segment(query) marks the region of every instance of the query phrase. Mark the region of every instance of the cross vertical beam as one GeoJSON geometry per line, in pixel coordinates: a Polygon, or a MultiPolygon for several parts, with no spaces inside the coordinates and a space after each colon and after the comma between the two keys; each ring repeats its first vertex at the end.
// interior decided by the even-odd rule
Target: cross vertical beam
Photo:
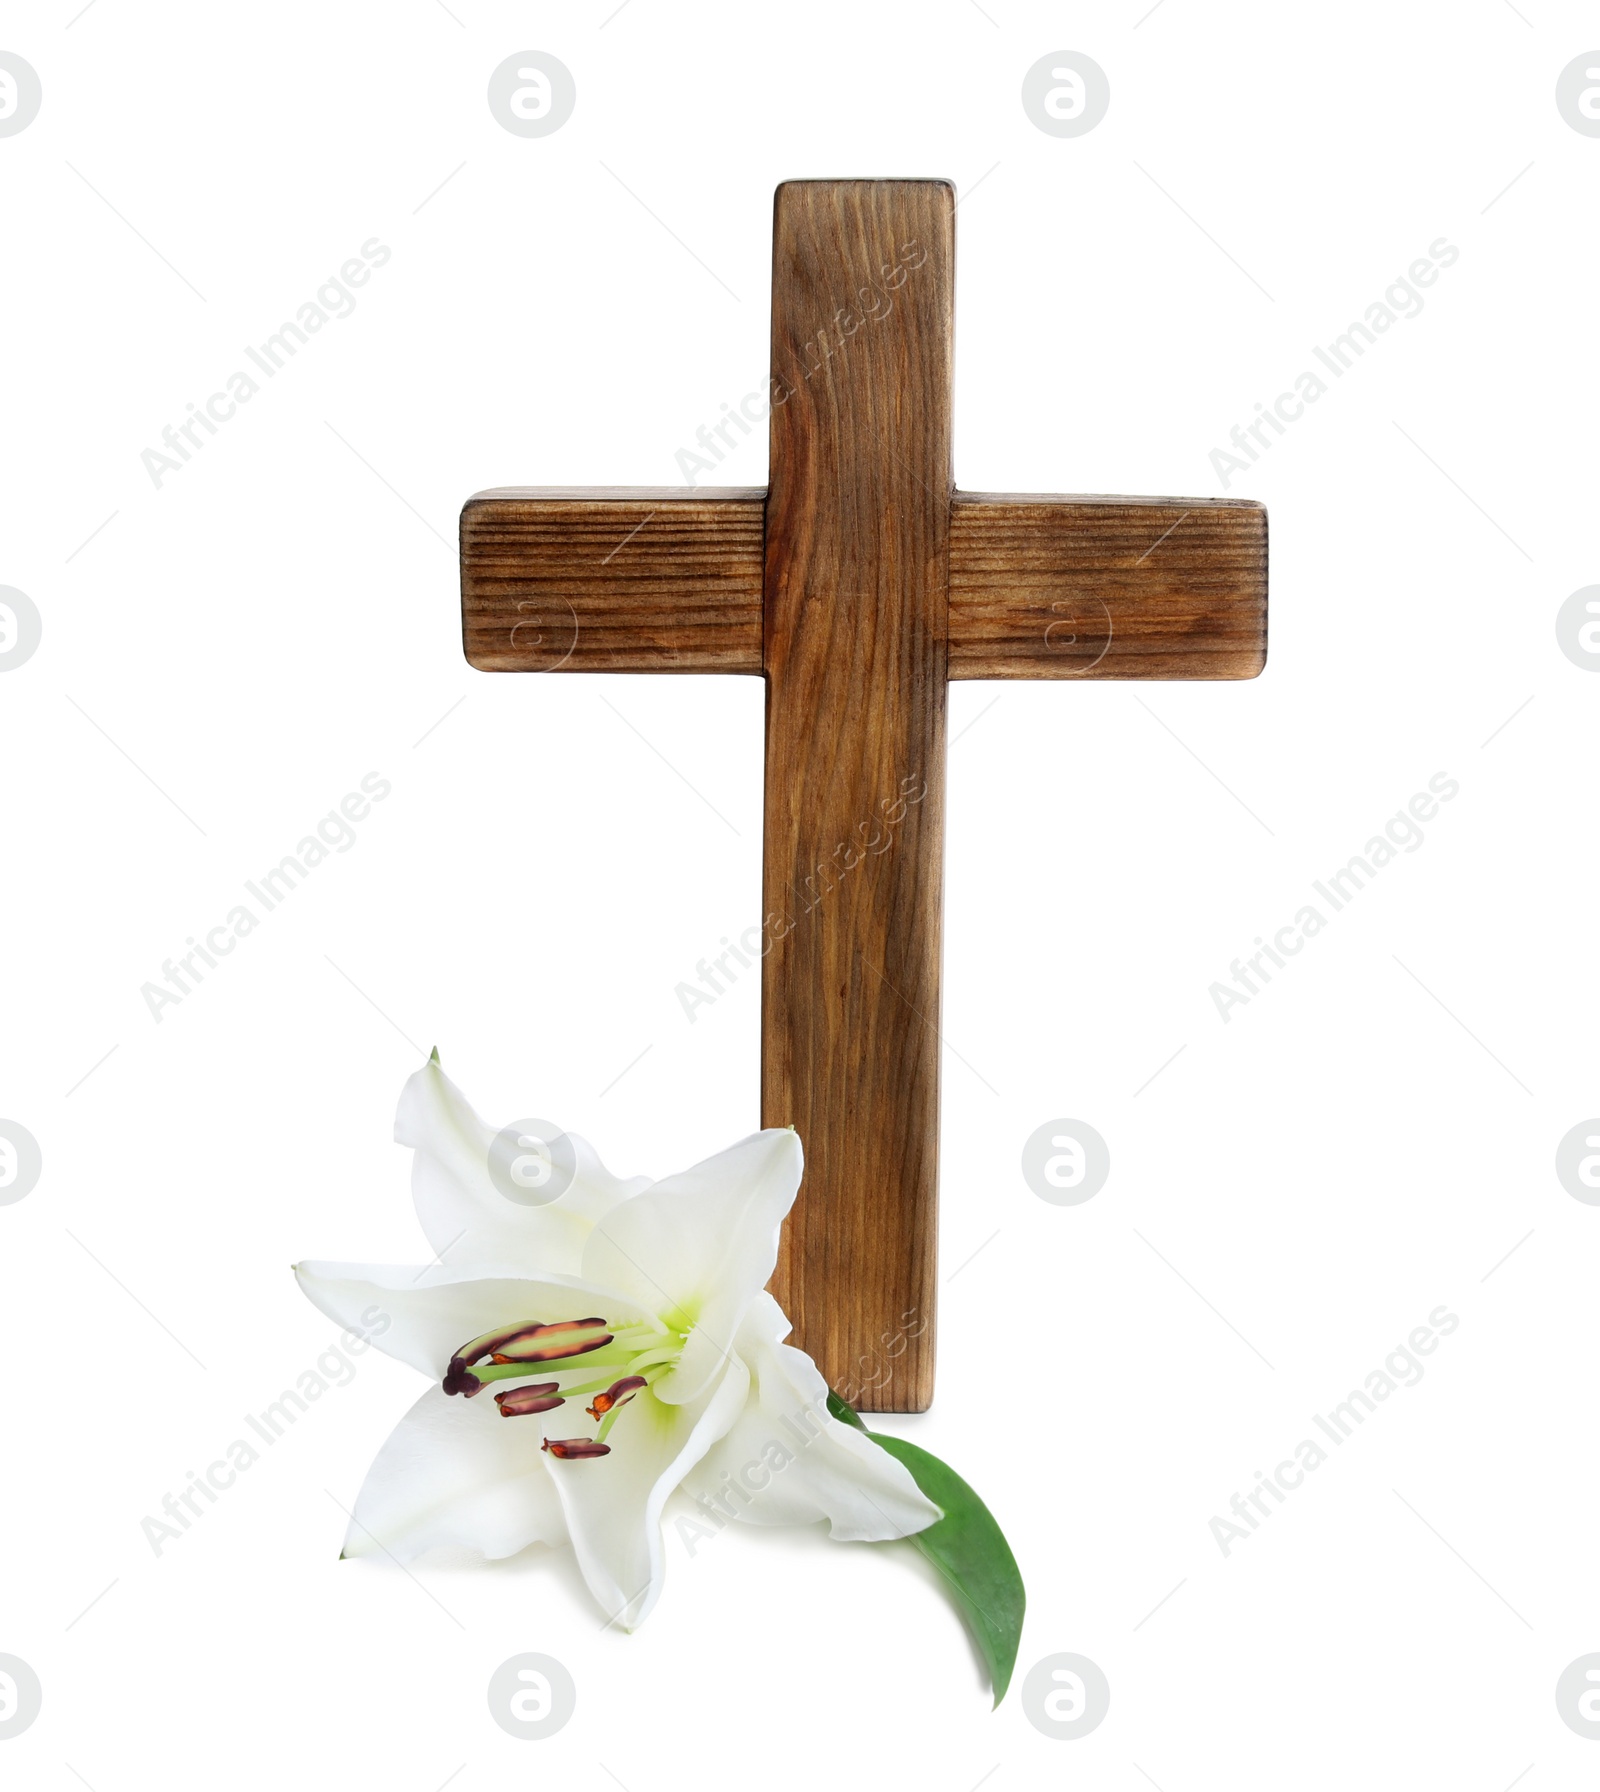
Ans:
{"type": "Polygon", "coordinates": [[[879,1377],[892,1358],[892,1406],[917,1411],[931,1400],[934,1329],[948,578],[952,462],[953,188],[937,181],[787,182],[776,193],[773,254],[771,466],[766,515],[763,663],[767,678],[762,1059],[762,1124],[796,1126],[806,1148],[806,1179],[785,1231],[774,1292],[809,1349],[844,1386],[879,1377]]]}

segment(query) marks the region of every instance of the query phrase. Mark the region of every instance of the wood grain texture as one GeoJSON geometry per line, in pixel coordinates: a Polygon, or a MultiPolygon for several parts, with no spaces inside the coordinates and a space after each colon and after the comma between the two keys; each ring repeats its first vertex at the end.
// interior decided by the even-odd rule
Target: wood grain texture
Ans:
{"type": "Polygon", "coordinates": [[[774,382],[786,396],[771,411],[771,482],[767,501],[764,657],[767,678],[762,1124],[797,1127],[807,1155],[804,1184],[784,1232],[774,1292],[830,1384],[878,1410],[924,1410],[933,1387],[946,680],[945,642],[950,502],[954,192],[944,181],[789,182],[777,190],[774,231],[772,341],[774,382]]]}
{"type": "Polygon", "coordinates": [[[469,663],[486,671],[728,672],[758,674],[762,668],[763,490],[508,488],[481,492],[468,501],[460,518],[464,649],[469,663]]]}
{"type": "Polygon", "coordinates": [[[1264,668],[1267,645],[1267,514],[1258,504],[1228,500],[1115,498],[957,492],[950,521],[949,676],[955,678],[1238,679],[1255,677],[1264,668]]]}

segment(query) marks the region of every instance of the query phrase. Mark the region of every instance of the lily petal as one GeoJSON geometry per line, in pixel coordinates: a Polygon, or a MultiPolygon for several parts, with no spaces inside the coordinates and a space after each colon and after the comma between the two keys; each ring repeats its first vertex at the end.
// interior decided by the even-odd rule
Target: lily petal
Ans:
{"type": "MultiPolygon", "coordinates": [[[[660,1518],[667,1498],[686,1473],[733,1424],[748,1394],[750,1380],[736,1358],[717,1382],[693,1402],[668,1405],[647,1392],[630,1402],[610,1437],[611,1453],[604,1458],[550,1463],[549,1474],[563,1508],[575,1555],[589,1587],[610,1621],[628,1630],[638,1628],[660,1595],[665,1567],[660,1518]]],[[[537,1422],[556,1426],[556,1414],[537,1422]]]]}
{"type": "Polygon", "coordinates": [[[651,1186],[648,1178],[618,1179],[607,1170],[590,1144],[575,1134],[568,1134],[577,1161],[572,1181],[560,1197],[544,1205],[523,1205],[502,1195],[489,1173],[489,1156],[496,1134],[432,1059],[405,1084],[396,1114],[395,1139],[415,1151],[412,1178],[413,1198],[420,1223],[434,1251],[455,1261],[525,1263],[549,1273],[574,1274],[579,1270],[583,1245],[594,1225],[612,1207],[651,1186]]]}
{"type": "Polygon", "coordinates": [[[653,1315],[628,1295],[566,1277],[520,1277],[509,1271],[481,1271],[319,1262],[307,1262],[295,1266],[302,1292],[336,1323],[361,1334],[386,1353],[438,1380],[443,1376],[456,1349],[492,1330],[522,1320],[549,1322],[603,1315],[609,1320],[655,1324],[653,1315]]]}
{"type": "Polygon", "coordinates": [[[534,1543],[559,1544],[567,1541],[567,1527],[540,1450],[538,1432],[502,1421],[494,1405],[451,1398],[432,1387],[415,1403],[379,1451],[358,1494],[343,1551],[345,1556],[380,1555],[405,1563],[439,1546],[466,1546],[493,1560],[516,1553],[534,1543]]]}
{"type": "Polygon", "coordinates": [[[583,1251],[582,1275],[627,1292],[672,1325],[694,1326],[678,1365],[652,1387],[658,1400],[671,1404],[695,1400],[732,1353],[733,1341],[750,1303],[770,1278],[776,1263],[779,1230],[794,1201],[804,1169],[799,1137],[790,1129],[768,1129],[752,1136],[679,1174],[665,1178],[612,1210],[595,1226],[583,1251]]]}
{"type": "Polygon", "coordinates": [[[782,1342],[792,1327],[774,1299],[765,1292],[753,1302],[737,1340],[737,1352],[750,1370],[753,1394],[733,1426],[686,1477],[685,1491],[712,1497],[747,1523],[790,1526],[826,1520],[836,1541],[879,1541],[912,1535],[937,1521],[943,1513],[921,1493],[907,1468],[868,1437],[827,1414],[825,1381],[807,1354],[782,1342]]]}

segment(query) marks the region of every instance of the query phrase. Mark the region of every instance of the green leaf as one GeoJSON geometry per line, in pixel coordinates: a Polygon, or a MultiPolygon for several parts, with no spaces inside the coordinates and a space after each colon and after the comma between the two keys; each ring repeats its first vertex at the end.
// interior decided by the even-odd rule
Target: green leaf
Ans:
{"type": "Polygon", "coordinates": [[[871,1434],[853,1407],[830,1388],[827,1397],[827,1405],[830,1416],[845,1423],[858,1430],[871,1434]]]}
{"type": "Polygon", "coordinates": [[[917,1445],[902,1438],[871,1432],[849,1404],[830,1391],[827,1405],[832,1416],[862,1431],[906,1467],[922,1492],[945,1512],[942,1520],[907,1539],[925,1555],[943,1577],[954,1596],[988,1668],[996,1707],[1006,1694],[1017,1657],[1025,1608],[1025,1590],[1015,1558],[996,1520],[972,1488],[946,1464],[917,1445]]]}

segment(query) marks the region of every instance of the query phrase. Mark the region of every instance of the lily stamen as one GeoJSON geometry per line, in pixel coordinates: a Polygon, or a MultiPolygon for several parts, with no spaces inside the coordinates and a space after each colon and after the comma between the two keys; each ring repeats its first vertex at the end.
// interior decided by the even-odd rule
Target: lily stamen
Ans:
{"type": "Polygon", "coordinates": [[[514,1336],[502,1340],[490,1353],[495,1363],[548,1361],[585,1353],[611,1343],[614,1336],[600,1317],[519,1328],[514,1336]]]}
{"type": "Polygon", "coordinates": [[[564,1402],[556,1382],[545,1382],[496,1393],[494,1399],[502,1417],[531,1415],[549,1411],[561,1406],[564,1402]]]}
{"type": "Polygon", "coordinates": [[[461,1394],[469,1398],[479,1392],[486,1381],[498,1378],[495,1370],[527,1373],[520,1365],[560,1360],[597,1351],[613,1343],[616,1335],[601,1317],[555,1322],[525,1321],[497,1329],[467,1343],[452,1356],[442,1383],[446,1395],[461,1394]],[[495,1367],[475,1372],[473,1366],[487,1355],[495,1367]]]}
{"type": "Polygon", "coordinates": [[[598,1421],[608,1413],[624,1404],[649,1384],[644,1376],[635,1374],[617,1380],[605,1391],[597,1393],[593,1401],[586,1409],[590,1417],[598,1421]]]}
{"type": "Polygon", "coordinates": [[[610,1453],[610,1446],[590,1439],[580,1438],[561,1440],[546,1438],[542,1441],[541,1449],[562,1460],[582,1459],[603,1456],[610,1453]]]}

